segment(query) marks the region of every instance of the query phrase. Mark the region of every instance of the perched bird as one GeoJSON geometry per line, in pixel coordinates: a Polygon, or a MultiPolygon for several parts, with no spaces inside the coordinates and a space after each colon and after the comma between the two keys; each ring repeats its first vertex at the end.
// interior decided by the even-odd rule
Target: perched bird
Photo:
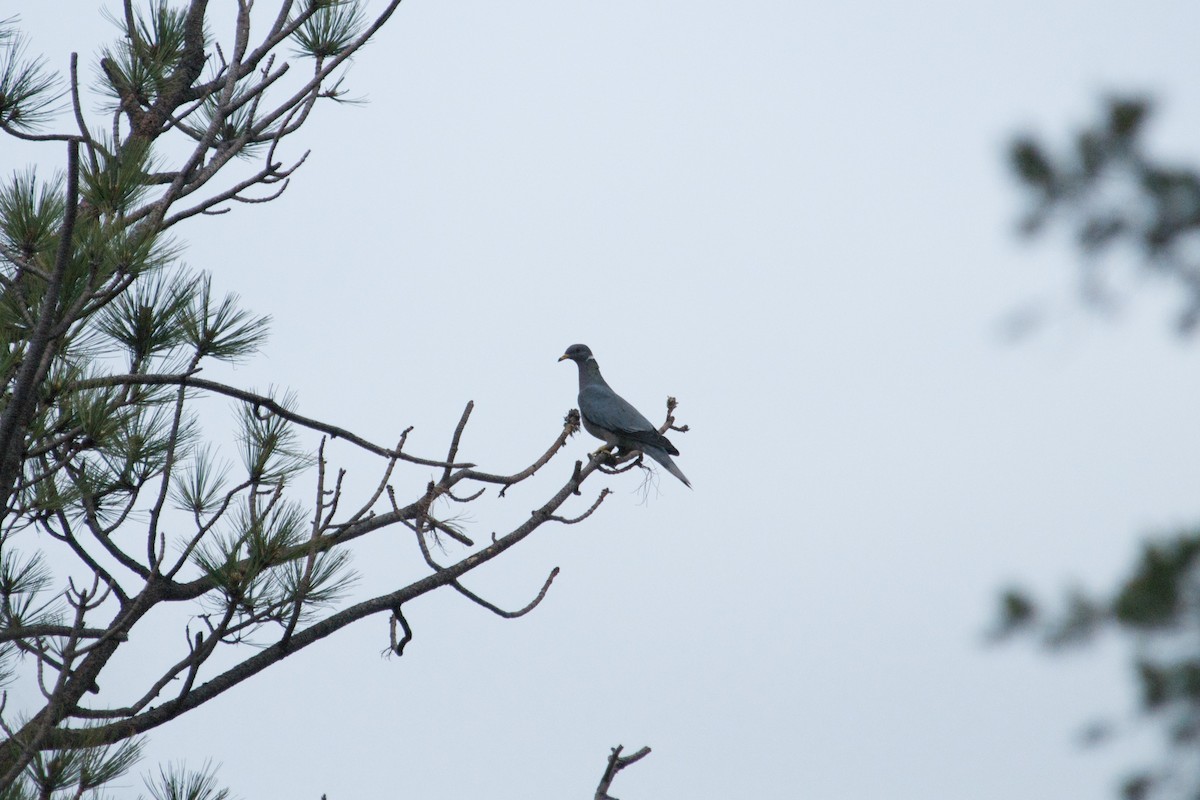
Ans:
{"type": "Polygon", "coordinates": [[[669,456],[680,454],[673,444],[644,416],[612,390],[601,375],[596,359],[586,345],[576,344],[569,347],[559,360],[572,360],[577,364],[579,379],[578,404],[584,428],[593,435],[605,441],[608,446],[640,451],[655,460],[669,472],[691,489],[691,483],[669,456]]]}

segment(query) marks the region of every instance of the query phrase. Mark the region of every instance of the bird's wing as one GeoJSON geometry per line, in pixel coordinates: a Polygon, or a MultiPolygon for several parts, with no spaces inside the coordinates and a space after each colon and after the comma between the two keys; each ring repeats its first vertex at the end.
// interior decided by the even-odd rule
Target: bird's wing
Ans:
{"type": "Polygon", "coordinates": [[[662,448],[673,454],[678,452],[647,418],[605,384],[593,384],[582,389],[579,394],[580,410],[584,417],[594,425],[637,442],[662,448]]]}

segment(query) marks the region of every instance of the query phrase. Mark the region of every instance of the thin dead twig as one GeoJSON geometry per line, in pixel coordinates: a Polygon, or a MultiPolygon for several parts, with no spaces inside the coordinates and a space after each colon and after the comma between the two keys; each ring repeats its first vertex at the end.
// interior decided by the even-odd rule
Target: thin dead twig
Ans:
{"type": "Polygon", "coordinates": [[[595,794],[595,800],[618,800],[607,793],[618,772],[622,770],[645,757],[651,753],[651,748],[646,746],[629,756],[620,756],[624,746],[619,745],[612,749],[608,762],[595,794]]]}

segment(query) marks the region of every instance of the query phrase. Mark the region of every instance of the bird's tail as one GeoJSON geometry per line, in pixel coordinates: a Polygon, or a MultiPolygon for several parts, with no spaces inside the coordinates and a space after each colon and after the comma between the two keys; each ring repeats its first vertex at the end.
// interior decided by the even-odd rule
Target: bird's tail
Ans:
{"type": "Polygon", "coordinates": [[[666,451],[657,447],[647,447],[642,451],[652,458],[683,483],[689,488],[692,488],[689,480],[684,474],[676,465],[666,451]]]}

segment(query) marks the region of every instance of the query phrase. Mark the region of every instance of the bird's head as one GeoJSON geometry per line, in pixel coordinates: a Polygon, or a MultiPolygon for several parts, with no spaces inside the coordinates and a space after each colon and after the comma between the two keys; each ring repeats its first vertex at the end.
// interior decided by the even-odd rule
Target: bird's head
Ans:
{"type": "Polygon", "coordinates": [[[558,360],[572,360],[581,365],[593,356],[590,348],[582,344],[575,344],[570,346],[558,360]]]}

